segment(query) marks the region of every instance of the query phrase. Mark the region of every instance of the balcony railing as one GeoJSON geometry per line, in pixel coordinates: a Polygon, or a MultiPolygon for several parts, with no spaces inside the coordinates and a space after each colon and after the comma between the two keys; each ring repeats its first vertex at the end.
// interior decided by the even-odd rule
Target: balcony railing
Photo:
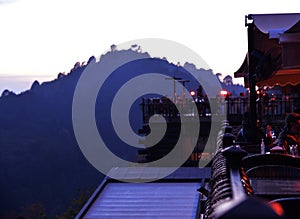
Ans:
{"type": "MultiPolygon", "coordinates": [[[[191,100],[177,101],[175,104],[169,100],[158,98],[153,98],[143,99],[141,106],[142,106],[143,116],[143,120],[146,124],[149,118],[155,114],[160,114],[167,118],[172,118],[182,116],[198,116],[202,118],[209,117],[211,116],[211,109],[210,107],[212,104],[217,107],[214,113],[217,115],[227,116],[228,120],[234,123],[236,119],[240,120],[242,116],[245,112],[250,110],[250,101],[248,97],[230,97],[226,98],[213,98],[208,101],[208,99],[203,99],[199,101],[189,101],[191,100]],[[196,104],[198,110],[193,110],[192,104],[196,104]],[[184,112],[179,116],[179,111],[184,112]]],[[[295,111],[300,105],[300,98],[283,98],[277,97],[269,100],[265,100],[258,98],[256,102],[256,111],[258,120],[263,124],[278,120],[282,121],[288,112],[289,113],[295,111]]]]}

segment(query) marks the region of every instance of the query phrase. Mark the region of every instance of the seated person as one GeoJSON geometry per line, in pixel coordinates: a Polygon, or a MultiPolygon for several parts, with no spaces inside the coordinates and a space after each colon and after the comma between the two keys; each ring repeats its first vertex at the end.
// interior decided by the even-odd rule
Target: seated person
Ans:
{"type": "Polygon", "coordinates": [[[289,153],[290,149],[289,146],[296,145],[298,145],[298,150],[299,152],[300,142],[300,114],[295,113],[291,113],[287,115],[285,119],[285,124],[284,129],[280,132],[278,137],[279,141],[278,144],[284,148],[286,153],[289,153]]]}
{"type": "Polygon", "coordinates": [[[262,139],[266,140],[266,137],[263,131],[256,126],[257,127],[251,127],[250,113],[249,112],[245,112],[243,116],[242,124],[242,128],[238,131],[235,142],[246,142],[250,143],[259,144],[261,143],[262,139]]]}
{"type": "Polygon", "coordinates": [[[268,146],[272,147],[274,142],[273,135],[272,131],[273,133],[272,127],[269,123],[266,128],[266,138],[265,142],[264,142],[266,146],[268,146]]]}

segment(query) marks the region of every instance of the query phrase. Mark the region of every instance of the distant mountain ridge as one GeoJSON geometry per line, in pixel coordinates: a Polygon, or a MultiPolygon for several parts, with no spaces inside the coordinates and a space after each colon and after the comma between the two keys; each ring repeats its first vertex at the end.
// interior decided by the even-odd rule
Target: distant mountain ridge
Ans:
{"type": "MultiPolygon", "coordinates": [[[[16,95],[8,90],[3,93],[0,99],[0,164],[4,172],[0,176],[0,215],[12,211],[16,211],[22,206],[32,203],[42,203],[45,207],[47,215],[51,218],[65,210],[79,189],[94,188],[100,183],[104,176],[89,163],[82,154],[75,138],[72,125],[72,104],[74,92],[79,79],[88,64],[95,61],[95,57],[90,57],[86,64],[76,63],[68,74],[59,73],[56,80],[40,83],[36,81],[32,84],[31,89],[16,95]]],[[[108,94],[119,89],[123,82],[142,73],[145,69],[164,73],[170,77],[177,77],[188,78],[188,73],[183,67],[172,64],[163,59],[151,58],[149,54],[128,49],[120,51],[111,51],[102,56],[99,61],[108,65],[114,65],[116,60],[128,56],[138,59],[130,65],[120,66],[109,79],[109,83],[101,88],[102,92],[108,94]]],[[[99,94],[96,105],[96,118],[99,132],[106,136],[114,136],[111,123],[107,114],[113,95],[107,95],[107,99],[102,100],[99,94]]],[[[111,145],[111,150],[119,156],[129,160],[133,160],[137,149],[128,147],[120,140],[113,138],[106,138],[107,142],[111,145]]],[[[138,101],[132,113],[133,122],[132,126],[136,129],[142,127],[142,115],[138,101]]],[[[197,69],[192,64],[186,63],[184,67],[193,69],[201,74],[212,74],[212,70],[197,69]]],[[[196,80],[191,79],[191,82],[186,84],[188,90],[196,89],[199,85],[196,80]]]]}

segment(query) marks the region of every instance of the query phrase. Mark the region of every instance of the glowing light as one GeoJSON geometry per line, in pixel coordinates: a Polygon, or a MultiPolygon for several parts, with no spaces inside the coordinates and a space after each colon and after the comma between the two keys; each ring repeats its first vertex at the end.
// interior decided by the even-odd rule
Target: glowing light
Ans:
{"type": "Polygon", "coordinates": [[[195,91],[191,91],[190,94],[191,96],[195,96],[196,94],[196,92],[195,91]]]}
{"type": "Polygon", "coordinates": [[[282,216],[284,215],[284,210],[281,204],[277,202],[274,202],[269,204],[270,206],[274,211],[277,215],[282,216]]]}
{"type": "Polygon", "coordinates": [[[221,96],[228,96],[229,94],[229,92],[225,90],[221,90],[220,93],[221,96]]]}

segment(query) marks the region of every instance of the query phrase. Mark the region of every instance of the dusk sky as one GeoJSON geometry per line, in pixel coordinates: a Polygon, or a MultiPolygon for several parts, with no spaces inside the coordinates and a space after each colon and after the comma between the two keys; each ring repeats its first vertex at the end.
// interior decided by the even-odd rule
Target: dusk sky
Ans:
{"type": "MultiPolygon", "coordinates": [[[[247,32],[244,19],[246,14],[276,13],[294,13],[299,12],[298,2],[290,0],[266,0],[236,1],[232,0],[222,1],[203,1],[195,0],[181,1],[177,0],[169,1],[154,0],[150,1],[132,0],[123,1],[119,0],[102,1],[96,0],[75,1],[61,0],[0,0],[0,24],[1,28],[0,43],[0,93],[6,88],[17,93],[29,89],[33,81],[37,79],[42,82],[54,79],[59,72],[68,72],[77,61],[82,62],[87,61],[90,56],[99,56],[109,49],[112,44],[121,44],[127,41],[143,38],[160,38],[175,41],[188,47],[200,55],[207,63],[214,73],[220,73],[224,76],[233,74],[240,66],[247,52],[247,32]]],[[[185,60],[172,60],[172,56],[166,58],[173,62],[179,61],[183,64],[185,60]]],[[[243,80],[233,79],[237,83],[243,83],[243,80]]],[[[143,52],[148,49],[142,48],[143,52]]],[[[149,54],[153,56],[158,54],[149,54]]]]}

